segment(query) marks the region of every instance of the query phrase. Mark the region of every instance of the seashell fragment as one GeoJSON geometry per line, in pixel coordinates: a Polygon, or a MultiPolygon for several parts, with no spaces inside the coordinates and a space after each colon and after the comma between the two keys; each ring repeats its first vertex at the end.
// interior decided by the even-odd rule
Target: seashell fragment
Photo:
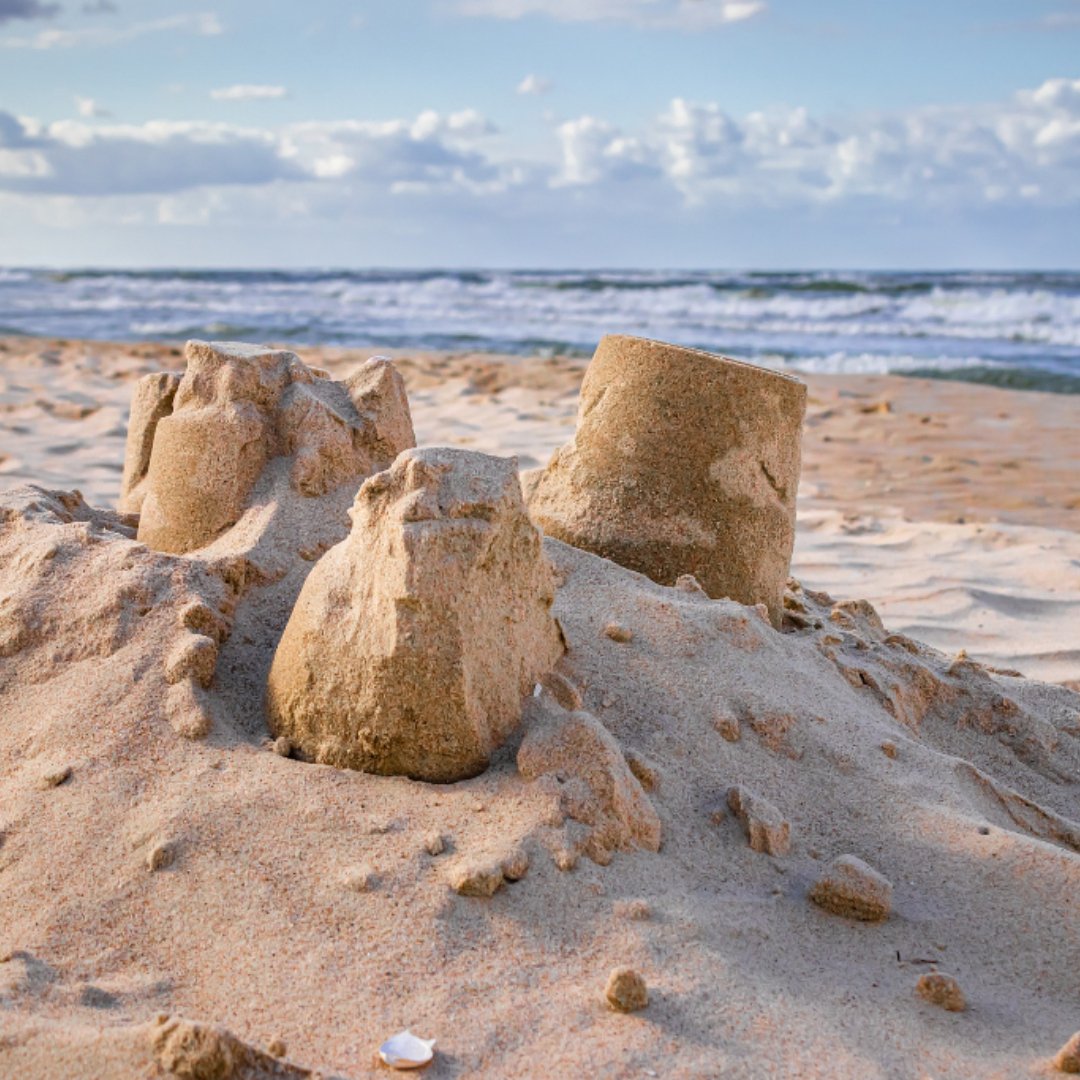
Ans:
{"type": "Polygon", "coordinates": [[[392,1068],[400,1070],[406,1070],[423,1068],[433,1060],[435,1040],[425,1040],[414,1035],[407,1029],[396,1034],[382,1044],[378,1051],[381,1061],[392,1068]]]}

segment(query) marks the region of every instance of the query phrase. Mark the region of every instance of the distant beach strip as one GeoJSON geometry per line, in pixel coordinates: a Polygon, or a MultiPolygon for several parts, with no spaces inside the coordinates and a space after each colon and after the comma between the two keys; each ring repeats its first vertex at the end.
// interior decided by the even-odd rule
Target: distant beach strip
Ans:
{"type": "Polygon", "coordinates": [[[589,354],[601,335],[614,329],[720,352],[771,367],[822,373],[901,373],[1064,393],[1080,393],[1080,273],[894,272],[400,271],[196,271],[36,270],[0,268],[0,333],[119,341],[194,337],[372,348],[492,352],[535,355],[589,354]]]}

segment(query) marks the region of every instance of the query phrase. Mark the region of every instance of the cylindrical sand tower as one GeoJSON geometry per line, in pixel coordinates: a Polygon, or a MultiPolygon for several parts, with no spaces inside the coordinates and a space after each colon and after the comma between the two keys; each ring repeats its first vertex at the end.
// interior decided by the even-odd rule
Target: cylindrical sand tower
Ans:
{"type": "Polygon", "coordinates": [[[795,378],[763,368],[696,350],[628,336],[607,336],[602,340],[584,377],[575,439],[556,453],[530,494],[529,509],[535,521],[549,535],[605,557],[669,586],[682,574],[693,574],[712,598],[729,597],[745,604],[765,603],[773,624],[779,626],[793,545],[806,387],[795,378]]]}

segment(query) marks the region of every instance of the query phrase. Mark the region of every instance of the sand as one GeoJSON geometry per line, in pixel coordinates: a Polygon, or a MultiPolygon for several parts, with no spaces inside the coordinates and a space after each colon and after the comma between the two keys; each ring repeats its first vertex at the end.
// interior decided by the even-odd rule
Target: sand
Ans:
{"type": "MultiPolygon", "coordinates": [[[[1080,683],[1080,641],[1074,629],[1080,616],[1080,442],[1080,403],[1076,397],[1006,390],[958,383],[880,376],[802,376],[810,387],[793,573],[809,585],[840,596],[864,596],[880,609],[891,627],[947,651],[964,649],[979,659],[1049,681],[1080,683]]],[[[182,350],[175,346],[65,342],[0,338],[0,489],[33,482],[48,488],[78,488],[93,505],[116,505],[133,384],[143,373],[183,369],[182,350]]],[[[573,434],[585,360],[574,358],[527,359],[470,354],[425,354],[397,358],[407,387],[419,445],[451,445],[517,458],[523,470],[541,467],[573,434]]],[[[369,353],[327,348],[301,350],[304,359],[342,378],[354,372],[369,353]]]]}
{"type": "MultiPolygon", "coordinates": [[[[811,378],[794,572],[782,634],[755,609],[660,584],[549,538],[566,654],[486,773],[459,784],[436,785],[309,764],[286,757],[266,729],[260,687],[306,566],[347,529],[342,498],[327,494],[311,531],[290,503],[270,544],[184,558],[136,545],[132,518],[38,490],[0,496],[0,1075],[38,1077],[190,1075],[197,1052],[223,1076],[378,1076],[377,1045],[403,1027],[439,1042],[429,1076],[1021,1077],[1054,1075],[1051,1059],[1080,1026],[1075,982],[1080,869],[1080,697],[1060,684],[1080,682],[1077,399],[913,380],[811,378]],[[811,901],[838,858],[889,899],[887,916],[832,885],[854,919],[811,901]],[[173,657],[195,635],[219,649],[207,687],[192,673],[173,681],[173,657]],[[620,967],[642,976],[648,1005],[626,1015],[610,1008],[605,987],[620,967]],[[939,968],[959,981],[967,1009],[953,1013],[919,997],[919,978],[939,968]],[[156,1016],[227,1027],[239,1044],[156,1016]]],[[[119,492],[127,410],[135,377],[179,362],[166,348],[6,340],[0,353],[0,487],[79,488],[94,506],[114,506],[119,492]]],[[[433,356],[402,358],[418,442],[517,455],[522,468],[540,466],[572,433],[583,361],[433,356]]],[[[300,349],[304,359],[342,378],[367,354],[300,349]]]]}

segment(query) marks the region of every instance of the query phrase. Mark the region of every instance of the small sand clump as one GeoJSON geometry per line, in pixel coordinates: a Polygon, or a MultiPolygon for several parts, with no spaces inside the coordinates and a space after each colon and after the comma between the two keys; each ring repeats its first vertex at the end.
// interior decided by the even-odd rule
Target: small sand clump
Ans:
{"type": "Polygon", "coordinates": [[[727,793],[727,803],[742,825],[752,850],[776,856],[786,856],[790,851],[790,824],[770,802],[740,786],[734,786],[727,793]]]}
{"type": "Polygon", "coordinates": [[[954,977],[943,972],[930,972],[922,975],[917,981],[916,990],[918,996],[929,1003],[951,1012],[963,1012],[966,1008],[966,1000],[958,982],[954,977]]]}
{"type": "Polygon", "coordinates": [[[1067,1074],[1080,1074],[1080,1031],[1077,1031],[1066,1043],[1054,1057],[1053,1064],[1058,1071],[1067,1074]]]}
{"type": "Polygon", "coordinates": [[[646,900],[638,898],[627,900],[617,901],[613,906],[613,913],[616,917],[630,921],[646,921],[650,919],[653,913],[651,905],[646,900]]]}
{"type": "Polygon", "coordinates": [[[738,742],[741,738],[741,725],[739,719],[728,714],[721,714],[714,719],[713,724],[716,731],[728,742],[738,742]]]}
{"type": "Polygon", "coordinates": [[[42,774],[39,781],[39,786],[44,790],[55,788],[64,784],[70,779],[73,774],[73,770],[71,766],[62,766],[48,771],[42,774]]]}
{"type": "Polygon", "coordinates": [[[516,846],[507,851],[465,857],[450,868],[447,879],[452,889],[460,895],[475,897],[490,897],[506,883],[519,881],[526,875],[530,862],[528,854],[523,847],[516,846]]]}
{"type": "Polygon", "coordinates": [[[151,872],[156,872],[167,868],[172,865],[176,857],[176,846],[167,842],[153,844],[147,853],[146,862],[147,869],[151,872]]]}
{"type": "Polygon", "coordinates": [[[648,993],[645,981],[641,974],[631,967],[618,967],[611,972],[605,988],[605,997],[608,1004],[615,1012],[628,1013],[642,1010],[648,1006],[648,993]]]}
{"type": "Polygon", "coordinates": [[[604,857],[604,853],[636,847],[659,851],[661,828],[658,815],[629,766],[616,740],[596,718],[584,711],[569,713],[554,704],[546,705],[531,701],[527,730],[517,755],[518,771],[532,781],[552,774],[560,779],[563,807],[568,816],[590,827],[591,833],[590,855],[604,857]]]}
{"type": "Polygon", "coordinates": [[[360,893],[372,892],[377,888],[380,882],[380,875],[368,864],[363,864],[347,870],[343,878],[343,883],[348,890],[360,893]]]}
{"type": "Polygon", "coordinates": [[[515,462],[461,450],[431,449],[404,452],[390,469],[366,482],[356,497],[351,535],[322,558],[307,578],[275,654],[268,685],[270,721],[275,735],[289,737],[304,756],[319,763],[436,782],[453,782],[477,775],[520,721],[523,699],[559,658],[564,648],[551,609],[555,584],[537,532],[525,513],[515,462]]]}
{"type": "Polygon", "coordinates": [[[842,854],[831,863],[810,891],[810,899],[821,908],[834,914],[862,921],[874,922],[887,920],[891,912],[892,884],[882,875],[856,856],[842,854]]]}
{"type": "Polygon", "coordinates": [[[428,855],[435,857],[444,853],[446,849],[446,841],[442,833],[435,831],[431,831],[425,835],[423,843],[424,849],[428,855]]]}
{"type": "Polygon", "coordinates": [[[801,430],[806,404],[806,386],[791,377],[703,352],[633,337],[613,335],[602,338],[583,380],[575,439],[556,453],[530,490],[530,512],[546,534],[603,556],[671,587],[691,575],[710,597],[730,597],[746,605],[765,604],[774,627],[780,626],[794,540],[795,502],[801,462],[801,430]]]}
{"type": "Polygon", "coordinates": [[[181,1019],[163,1018],[151,1032],[151,1045],[156,1065],[166,1074],[191,1080],[309,1080],[315,1080],[315,1073],[277,1060],[275,1056],[256,1050],[224,1029],[181,1019]]]}

